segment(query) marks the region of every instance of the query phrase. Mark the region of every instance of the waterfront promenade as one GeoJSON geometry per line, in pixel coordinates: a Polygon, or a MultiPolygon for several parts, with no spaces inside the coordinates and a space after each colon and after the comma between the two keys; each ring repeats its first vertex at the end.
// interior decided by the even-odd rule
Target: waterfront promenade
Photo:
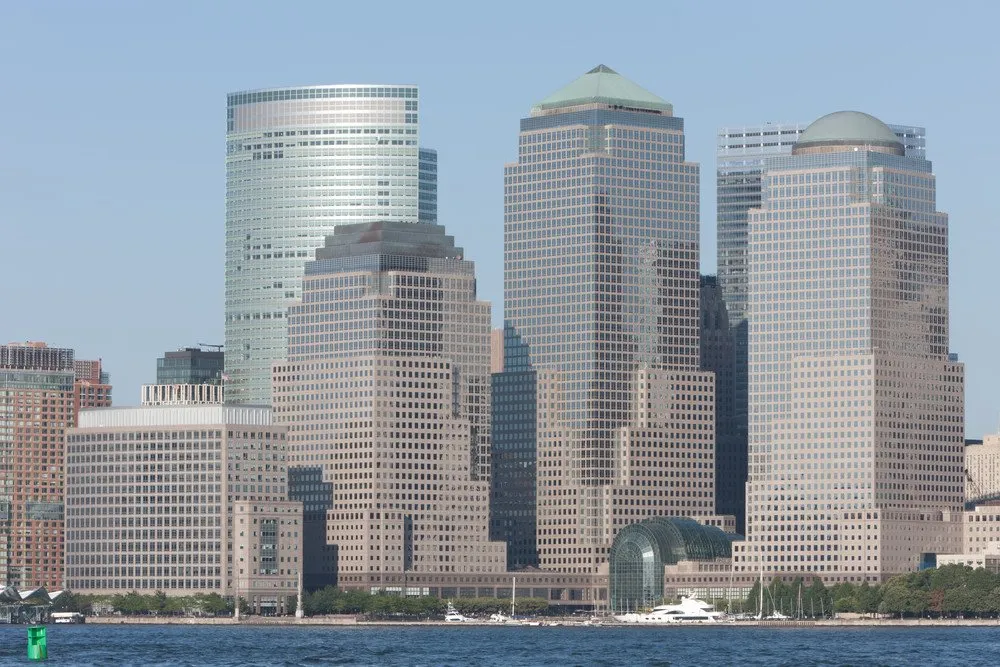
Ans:
{"type": "MultiPolygon", "coordinates": [[[[831,627],[1000,627],[1000,619],[942,619],[912,618],[906,619],[868,618],[772,621],[725,621],[717,623],[680,623],[669,626],[659,625],[621,623],[610,619],[601,621],[600,625],[586,622],[578,618],[566,617],[549,617],[541,619],[542,627],[558,624],[563,627],[634,627],[638,628],[661,627],[717,627],[721,626],[810,628],[831,627]]],[[[475,621],[464,623],[447,623],[443,621],[364,621],[352,615],[326,615],[306,618],[246,616],[237,621],[230,617],[206,617],[198,618],[157,616],[96,616],[87,618],[87,624],[170,625],[222,625],[301,626],[354,626],[358,627],[379,626],[452,626],[457,627],[480,626],[509,627],[484,621],[475,621]]]]}

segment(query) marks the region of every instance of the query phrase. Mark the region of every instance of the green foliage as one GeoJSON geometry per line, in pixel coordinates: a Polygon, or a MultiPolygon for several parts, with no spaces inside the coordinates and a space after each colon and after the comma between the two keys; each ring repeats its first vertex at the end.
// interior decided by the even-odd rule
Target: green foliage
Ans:
{"type": "MultiPolygon", "coordinates": [[[[143,595],[134,591],[123,595],[116,595],[107,600],[114,611],[126,615],[211,616],[233,614],[233,603],[224,599],[218,593],[196,594],[192,596],[168,596],[160,590],[151,595],[143,595]]],[[[86,603],[91,607],[105,599],[91,598],[86,603]]],[[[249,607],[245,600],[241,600],[241,611],[249,612],[249,607]]]]}
{"type": "MultiPolygon", "coordinates": [[[[303,610],[306,615],[337,614],[365,614],[380,618],[401,618],[424,619],[442,616],[446,612],[447,602],[434,597],[424,596],[403,596],[383,594],[372,595],[356,590],[343,591],[330,586],[303,595],[303,610]]],[[[495,598],[457,598],[451,601],[460,613],[470,616],[487,617],[491,614],[501,612],[510,614],[510,600],[495,598]]],[[[538,598],[517,598],[515,606],[515,615],[539,615],[549,612],[548,601],[538,598]]]]}
{"type": "MultiPolygon", "coordinates": [[[[766,616],[776,609],[790,616],[799,616],[799,591],[801,585],[801,615],[807,617],[833,613],[883,614],[904,617],[1000,617],[1000,575],[984,570],[955,564],[894,577],[880,585],[841,583],[826,588],[818,578],[809,583],[796,580],[788,585],[776,579],[764,588],[764,612],[766,616]]],[[[756,613],[758,609],[759,584],[754,584],[742,608],[751,613],[756,613]]]]}

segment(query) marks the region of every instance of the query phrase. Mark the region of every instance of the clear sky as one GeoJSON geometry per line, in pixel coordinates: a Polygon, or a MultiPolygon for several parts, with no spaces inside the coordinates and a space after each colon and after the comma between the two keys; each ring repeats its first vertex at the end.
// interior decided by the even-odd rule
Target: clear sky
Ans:
{"type": "Polygon", "coordinates": [[[998,4],[989,2],[592,2],[190,2],[2,1],[0,5],[0,341],[39,340],[76,349],[79,358],[104,358],[118,405],[137,404],[139,385],[155,380],[155,359],[168,349],[223,341],[225,93],[236,90],[288,85],[338,83],[415,83],[421,87],[421,144],[438,149],[440,164],[439,219],[478,264],[480,295],[494,303],[494,322],[502,320],[502,169],[516,158],[518,122],[535,102],[598,64],[604,63],[673,103],[676,114],[685,118],[688,159],[702,164],[702,271],[715,273],[715,138],[718,127],[770,121],[808,121],[834,110],[860,109],[890,122],[925,126],[938,184],[938,207],[951,215],[951,347],[966,364],[968,437],[997,431],[1000,414],[1000,315],[996,258],[1000,249],[1000,189],[996,184],[1000,151],[998,4]]]}

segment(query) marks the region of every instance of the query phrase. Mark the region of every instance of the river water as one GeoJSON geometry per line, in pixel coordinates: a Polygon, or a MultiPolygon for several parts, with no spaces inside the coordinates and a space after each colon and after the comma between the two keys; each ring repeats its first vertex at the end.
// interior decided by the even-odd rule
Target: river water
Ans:
{"type": "Polygon", "coordinates": [[[729,665],[792,666],[808,665],[895,666],[944,665],[991,666],[1000,664],[1000,627],[853,628],[661,627],[510,627],[456,626],[401,627],[250,626],[50,625],[47,632],[49,661],[29,664],[26,658],[26,626],[0,626],[0,665],[216,665],[220,666],[271,665],[285,666],[312,665],[501,665],[505,666],[642,665],[689,667],[729,665]]]}

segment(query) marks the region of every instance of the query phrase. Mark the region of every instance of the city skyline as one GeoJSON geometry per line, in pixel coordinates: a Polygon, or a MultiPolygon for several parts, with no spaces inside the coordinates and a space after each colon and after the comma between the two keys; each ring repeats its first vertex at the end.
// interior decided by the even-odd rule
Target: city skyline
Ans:
{"type": "MultiPolygon", "coordinates": [[[[254,51],[239,47],[238,35],[257,31],[262,21],[221,7],[204,8],[198,26],[168,13],[150,31],[133,29],[152,22],[145,8],[64,7],[56,18],[44,17],[40,8],[8,5],[1,10],[9,23],[24,26],[2,48],[36,55],[10,76],[13,96],[44,103],[10,107],[0,113],[7,125],[19,128],[1,165],[5,170],[3,219],[17,221],[9,240],[21,249],[2,270],[6,283],[48,267],[33,289],[4,294],[0,310],[18,315],[7,329],[8,340],[46,340],[103,360],[121,388],[122,405],[133,401],[138,386],[154,379],[149,364],[164,350],[222,339],[222,175],[219,107],[227,91],[276,85],[410,80],[421,87],[421,142],[439,149],[441,219],[480,267],[480,296],[494,304],[495,325],[500,320],[502,287],[500,279],[501,195],[494,176],[513,155],[508,138],[527,104],[600,61],[659,92],[685,110],[688,158],[710,168],[718,128],[771,119],[782,121],[814,118],[831,109],[861,109],[890,120],[904,119],[928,128],[941,208],[952,215],[952,347],[967,365],[968,436],[997,431],[999,391],[990,380],[1000,369],[991,341],[995,317],[978,305],[978,287],[988,281],[989,251],[1000,239],[985,179],[999,137],[969,129],[987,127],[996,92],[972,78],[978,64],[996,58],[996,47],[984,30],[997,10],[989,5],[972,25],[944,8],[925,8],[922,18],[949,47],[920,51],[891,77],[860,77],[874,62],[898,60],[893,43],[870,43],[858,50],[849,34],[855,12],[823,7],[772,12],[766,22],[748,8],[736,8],[721,26],[705,8],[651,9],[656,16],[690,27],[671,36],[677,51],[699,54],[699,66],[673,67],[658,48],[656,19],[634,27],[634,38],[581,47],[600,27],[548,8],[534,8],[537,19],[569,21],[566,36],[554,36],[540,54],[517,55],[502,47],[519,30],[514,7],[498,12],[489,35],[453,37],[442,15],[416,12],[385,32],[387,49],[365,61],[363,30],[335,44],[313,39],[319,27],[295,25],[295,37],[275,38],[296,48],[254,51]],[[727,66],[743,51],[733,36],[764,27],[772,37],[755,42],[759,57],[780,62],[786,86],[747,81],[727,66]],[[68,273],[84,256],[93,258],[111,278],[98,290],[88,289],[68,273]],[[94,137],[135,136],[152,123],[158,127],[157,147],[131,152],[94,137]],[[46,82],[54,80],[79,102],[72,118],[56,112],[46,82]],[[808,17],[825,22],[831,29],[805,38],[798,25],[808,17]],[[420,52],[403,58],[401,49],[417,29],[424,38],[420,52]],[[163,270],[147,274],[150,247],[165,258],[163,270]],[[935,90],[916,107],[910,90],[935,90]],[[36,304],[65,301],[57,316],[36,304]],[[48,166],[53,150],[60,154],[60,169],[48,166]],[[186,34],[184,50],[175,42],[175,34],[186,34]],[[41,52],[33,44],[52,44],[41,52]]],[[[702,273],[714,273],[714,184],[702,179],[702,273]]],[[[892,21],[899,8],[860,5],[872,21],[892,21]]],[[[310,11],[322,17],[328,10],[316,4],[310,11]]]]}

